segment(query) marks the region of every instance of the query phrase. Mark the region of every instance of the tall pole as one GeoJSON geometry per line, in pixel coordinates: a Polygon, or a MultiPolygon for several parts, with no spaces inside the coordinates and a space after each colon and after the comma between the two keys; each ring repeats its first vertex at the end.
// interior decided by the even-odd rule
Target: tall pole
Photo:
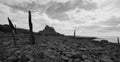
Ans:
{"type": "Polygon", "coordinates": [[[31,12],[30,10],[28,15],[29,25],[29,30],[30,38],[29,39],[32,45],[36,44],[35,43],[35,38],[33,34],[34,34],[33,31],[33,26],[31,18],[31,12]]]}
{"type": "Polygon", "coordinates": [[[119,37],[117,37],[117,41],[119,45],[119,37]]]}
{"type": "Polygon", "coordinates": [[[76,36],[76,30],[74,30],[74,40],[76,36]]]}
{"type": "Polygon", "coordinates": [[[17,42],[16,44],[15,33],[16,30],[12,22],[9,18],[8,16],[9,27],[10,25],[11,30],[14,43],[15,48],[16,46],[17,42]]]}

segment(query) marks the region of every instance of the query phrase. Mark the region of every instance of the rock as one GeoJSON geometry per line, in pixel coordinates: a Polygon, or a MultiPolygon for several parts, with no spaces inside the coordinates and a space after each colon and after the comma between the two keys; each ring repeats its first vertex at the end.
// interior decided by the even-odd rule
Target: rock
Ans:
{"type": "Polygon", "coordinates": [[[99,42],[104,43],[108,43],[108,40],[102,40],[99,42]]]}
{"type": "Polygon", "coordinates": [[[86,48],[78,48],[83,51],[89,50],[86,48]]]}
{"type": "Polygon", "coordinates": [[[39,59],[44,59],[45,57],[45,56],[44,52],[39,52],[38,57],[39,55],[39,59]]]}
{"type": "Polygon", "coordinates": [[[30,55],[26,55],[26,58],[30,60],[28,61],[34,62],[35,61],[34,58],[30,55]]]}
{"type": "Polygon", "coordinates": [[[88,56],[83,54],[82,57],[83,59],[88,58],[88,56]]]}
{"type": "Polygon", "coordinates": [[[67,57],[71,57],[73,55],[69,53],[66,54],[67,57]]]}
{"type": "Polygon", "coordinates": [[[6,59],[10,62],[12,62],[17,60],[17,57],[15,56],[11,56],[6,59]]]}
{"type": "Polygon", "coordinates": [[[113,62],[110,58],[109,56],[103,55],[102,54],[101,61],[108,62],[113,62]]]}
{"type": "Polygon", "coordinates": [[[42,31],[50,31],[55,32],[55,29],[54,28],[47,25],[46,25],[45,29],[42,31]]]}
{"type": "Polygon", "coordinates": [[[68,61],[69,62],[73,62],[73,59],[70,58],[68,61]]]}
{"type": "Polygon", "coordinates": [[[82,61],[78,58],[74,59],[74,62],[80,62],[82,61]]]}
{"type": "Polygon", "coordinates": [[[17,55],[19,55],[23,52],[21,51],[16,51],[15,54],[17,55]]]}
{"type": "Polygon", "coordinates": [[[44,52],[45,56],[49,57],[50,58],[55,58],[55,56],[53,55],[55,55],[53,51],[48,51],[44,52]]]}
{"type": "Polygon", "coordinates": [[[4,61],[0,61],[1,62],[2,62],[4,61]]]}
{"type": "Polygon", "coordinates": [[[94,59],[94,62],[100,62],[100,60],[96,59],[94,59]]]}
{"type": "Polygon", "coordinates": [[[70,59],[66,56],[61,55],[61,57],[63,60],[67,60],[70,59]]]}
{"type": "Polygon", "coordinates": [[[93,62],[91,60],[85,59],[84,62],[93,62]]]}

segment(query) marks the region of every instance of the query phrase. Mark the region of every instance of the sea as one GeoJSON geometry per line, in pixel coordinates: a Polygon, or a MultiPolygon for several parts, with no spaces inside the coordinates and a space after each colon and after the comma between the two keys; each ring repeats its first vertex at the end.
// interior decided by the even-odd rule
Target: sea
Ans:
{"type": "Polygon", "coordinates": [[[98,39],[94,39],[97,40],[108,40],[110,42],[117,43],[118,40],[116,39],[119,37],[109,36],[100,36],[96,38],[100,38],[98,39]]]}

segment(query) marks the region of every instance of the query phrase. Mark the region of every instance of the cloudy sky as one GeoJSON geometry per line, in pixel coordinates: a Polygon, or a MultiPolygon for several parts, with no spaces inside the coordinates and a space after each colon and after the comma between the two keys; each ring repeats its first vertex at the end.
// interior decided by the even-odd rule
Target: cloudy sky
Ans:
{"type": "Polygon", "coordinates": [[[34,31],[37,32],[45,27],[45,25],[49,25],[54,27],[58,33],[59,32],[63,34],[70,35],[72,35],[75,28],[76,32],[77,30],[77,35],[82,36],[120,36],[120,0],[0,0],[0,24],[8,24],[7,17],[10,17],[13,23],[17,25],[17,27],[24,28],[28,29],[28,10],[31,10],[32,12],[32,20],[34,27],[34,31]]]}

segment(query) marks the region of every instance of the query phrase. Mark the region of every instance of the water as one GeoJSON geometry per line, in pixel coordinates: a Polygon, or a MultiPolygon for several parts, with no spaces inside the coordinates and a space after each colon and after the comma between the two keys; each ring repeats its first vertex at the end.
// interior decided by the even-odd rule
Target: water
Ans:
{"type": "Polygon", "coordinates": [[[107,36],[100,36],[102,37],[97,37],[101,39],[95,39],[98,40],[108,40],[110,42],[117,43],[117,37],[107,36]]]}

